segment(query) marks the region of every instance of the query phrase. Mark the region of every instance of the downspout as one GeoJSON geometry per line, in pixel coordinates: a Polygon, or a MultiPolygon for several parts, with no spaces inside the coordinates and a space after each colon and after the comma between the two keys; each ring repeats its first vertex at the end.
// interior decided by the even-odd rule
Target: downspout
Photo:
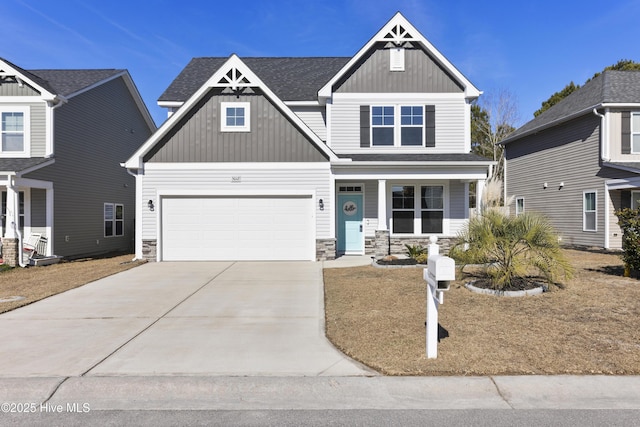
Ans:
{"type": "Polygon", "coordinates": [[[48,128],[46,133],[47,137],[46,149],[45,157],[50,158],[54,157],[55,147],[55,139],[54,135],[55,127],[55,123],[54,110],[55,110],[63,105],[69,101],[65,98],[58,95],[54,101],[48,101],[47,104],[49,105],[47,125],[48,128]]]}
{"type": "Polygon", "coordinates": [[[600,156],[602,161],[608,161],[608,144],[606,120],[606,116],[598,112],[596,107],[592,109],[593,113],[597,116],[601,118],[601,127],[600,131],[601,135],[600,141],[601,145],[600,156]]]}
{"type": "Polygon", "coordinates": [[[23,240],[22,235],[18,228],[16,227],[16,223],[12,221],[11,226],[13,227],[15,232],[18,237],[18,262],[19,266],[23,268],[27,267],[27,264],[24,263],[23,256],[23,240]]]}
{"type": "MultiPolygon", "coordinates": [[[[606,124],[606,116],[598,112],[596,107],[592,112],[597,116],[601,118],[601,125],[600,132],[601,136],[600,141],[601,146],[600,157],[602,161],[608,161],[608,130],[606,124]]],[[[609,217],[609,205],[610,201],[609,192],[605,181],[604,200],[604,240],[604,248],[609,250],[610,244],[610,240],[609,236],[610,232],[609,217]]]]}

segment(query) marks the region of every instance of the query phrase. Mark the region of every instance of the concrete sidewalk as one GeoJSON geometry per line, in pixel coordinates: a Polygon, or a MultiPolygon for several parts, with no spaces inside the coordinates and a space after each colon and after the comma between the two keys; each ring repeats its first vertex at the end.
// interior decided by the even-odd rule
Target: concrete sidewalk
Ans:
{"type": "Polygon", "coordinates": [[[231,377],[218,376],[108,377],[86,376],[67,378],[0,378],[0,402],[31,402],[37,405],[61,406],[66,409],[68,404],[86,405],[92,410],[303,410],[330,409],[339,410],[360,409],[482,409],[505,410],[546,409],[629,409],[640,410],[640,377],[579,376],[455,377],[231,377]]]}

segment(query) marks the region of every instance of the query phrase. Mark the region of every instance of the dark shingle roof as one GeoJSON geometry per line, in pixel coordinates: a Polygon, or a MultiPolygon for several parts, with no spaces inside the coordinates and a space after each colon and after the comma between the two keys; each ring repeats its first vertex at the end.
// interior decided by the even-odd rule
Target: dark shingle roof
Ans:
{"type": "MultiPolygon", "coordinates": [[[[347,57],[278,57],[274,58],[254,57],[240,58],[279,98],[285,101],[304,101],[317,99],[317,91],[333,77],[351,58],[347,57]]],[[[220,57],[203,57],[192,59],[157,101],[169,101],[184,102],[204,84],[228,59],[220,57]]]]}
{"type": "Polygon", "coordinates": [[[43,163],[47,162],[51,160],[50,158],[0,158],[0,171],[5,172],[19,172],[24,170],[29,169],[43,163]]]}
{"type": "Polygon", "coordinates": [[[47,86],[43,86],[55,94],[59,94],[64,96],[72,94],[80,90],[102,81],[125,71],[121,69],[44,69],[42,70],[29,70],[31,74],[36,76],[46,83],[52,90],[48,89],[47,86]]]}
{"type": "Polygon", "coordinates": [[[483,162],[491,162],[491,160],[472,153],[460,153],[428,154],[406,154],[338,154],[338,157],[343,158],[349,158],[356,162],[396,161],[399,162],[483,162]]]}
{"type": "Polygon", "coordinates": [[[552,123],[561,121],[581,112],[589,113],[591,109],[602,103],[640,103],[640,71],[605,71],[559,102],[509,135],[503,142],[507,143],[523,135],[547,126],[552,123]]]}

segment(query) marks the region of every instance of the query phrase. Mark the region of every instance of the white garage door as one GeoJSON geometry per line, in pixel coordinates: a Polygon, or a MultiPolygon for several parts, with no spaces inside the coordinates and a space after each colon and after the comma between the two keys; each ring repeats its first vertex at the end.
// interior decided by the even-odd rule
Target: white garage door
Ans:
{"type": "Polygon", "coordinates": [[[315,260],[315,227],[311,197],[262,196],[256,197],[237,197],[163,197],[162,202],[161,248],[163,261],[215,260],[315,260]]]}

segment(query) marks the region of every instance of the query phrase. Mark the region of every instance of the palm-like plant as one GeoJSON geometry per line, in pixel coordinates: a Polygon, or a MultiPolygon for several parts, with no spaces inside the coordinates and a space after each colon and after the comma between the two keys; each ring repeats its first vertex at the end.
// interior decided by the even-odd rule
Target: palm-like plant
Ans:
{"type": "Polygon", "coordinates": [[[545,217],[539,214],[530,212],[515,216],[510,216],[497,209],[484,209],[481,215],[471,219],[466,226],[459,234],[459,242],[450,250],[450,255],[462,264],[482,264],[493,288],[502,290],[520,278],[525,278],[532,273],[532,269],[551,283],[555,283],[560,275],[570,279],[573,273],[572,267],[560,249],[555,231],[545,217]]]}

